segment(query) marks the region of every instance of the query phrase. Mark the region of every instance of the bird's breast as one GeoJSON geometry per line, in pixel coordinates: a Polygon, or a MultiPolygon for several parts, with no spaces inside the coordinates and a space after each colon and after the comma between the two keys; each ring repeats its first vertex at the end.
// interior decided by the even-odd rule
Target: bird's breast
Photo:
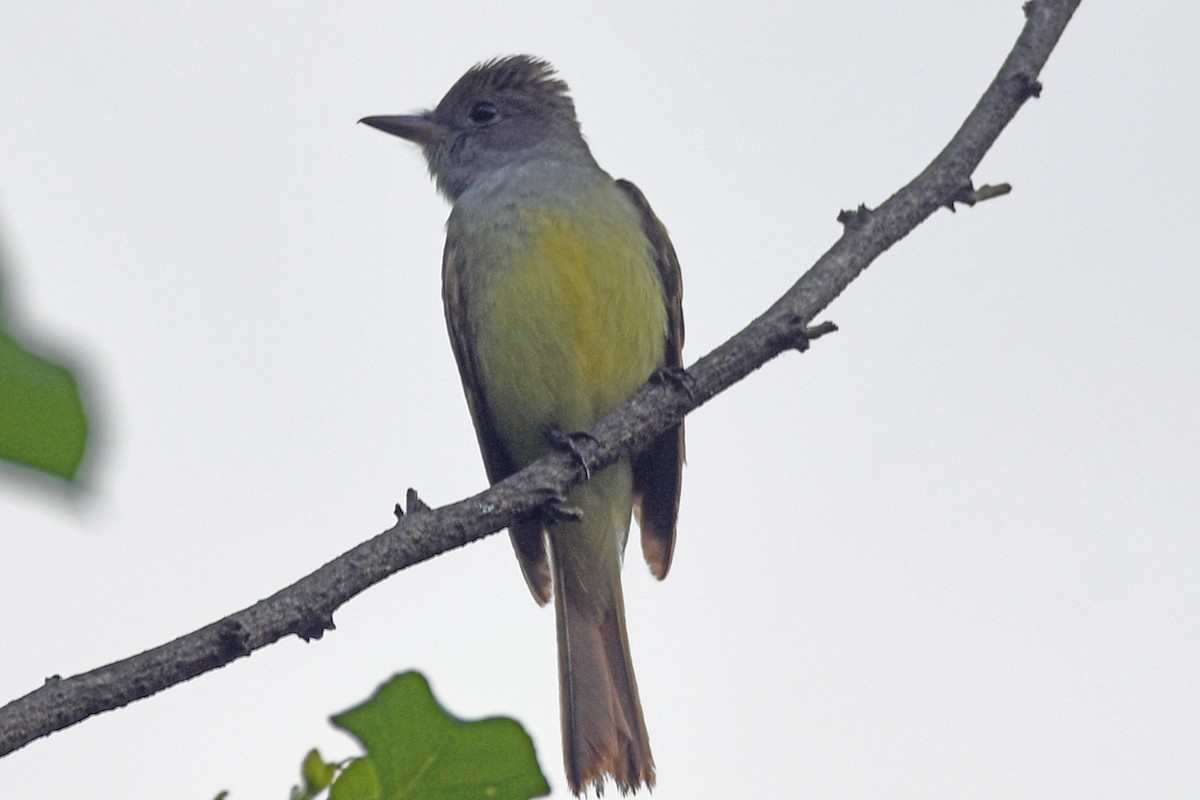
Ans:
{"type": "Polygon", "coordinates": [[[548,425],[566,431],[586,429],[630,396],[663,361],[667,324],[661,281],[637,212],[610,179],[555,197],[509,203],[463,233],[471,272],[465,279],[475,357],[487,407],[499,435],[516,461],[526,464],[546,451],[544,432],[548,425]]]}

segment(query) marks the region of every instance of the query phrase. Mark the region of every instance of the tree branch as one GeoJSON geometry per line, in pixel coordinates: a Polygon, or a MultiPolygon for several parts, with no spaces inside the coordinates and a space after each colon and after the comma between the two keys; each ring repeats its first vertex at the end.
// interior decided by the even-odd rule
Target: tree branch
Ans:
{"type": "MultiPolygon", "coordinates": [[[[311,640],[334,628],[332,613],[350,599],[395,572],[498,531],[544,507],[548,500],[564,496],[584,478],[574,456],[557,451],[481,494],[436,510],[427,510],[410,491],[408,515],[397,510],[397,524],[263,601],[152,650],[68,679],[50,677],[42,687],[0,708],[0,756],[101,712],[117,708],[234,661],[291,634],[311,640]]],[[[991,85],[950,142],[921,174],[873,211],[864,207],[842,214],[843,235],[785,295],[738,334],[694,364],[682,381],[651,381],[618,410],[601,421],[579,447],[592,473],[639,449],[682,420],[685,415],[785,350],[806,349],[810,340],[834,328],[828,324],[809,329],[809,324],[876,258],[938,209],[995,195],[973,189],[970,176],[986,152],[1026,100],[1041,92],[1037,77],[1080,0],[1034,0],[1025,5],[1027,23],[991,85]]]]}

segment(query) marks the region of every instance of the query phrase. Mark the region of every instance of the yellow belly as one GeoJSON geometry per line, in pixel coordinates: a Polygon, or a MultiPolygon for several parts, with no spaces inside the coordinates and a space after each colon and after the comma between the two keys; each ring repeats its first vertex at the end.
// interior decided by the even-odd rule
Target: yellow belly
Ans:
{"type": "Polygon", "coordinates": [[[518,465],[528,463],[546,451],[545,429],[550,425],[564,432],[586,429],[630,396],[662,362],[667,323],[660,280],[635,211],[616,200],[616,189],[604,190],[570,207],[540,207],[517,213],[515,230],[491,232],[508,246],[491,249],[505,261],[490,268],[475,298],[476,354],[486,401],[499,436],[518,465]]]}

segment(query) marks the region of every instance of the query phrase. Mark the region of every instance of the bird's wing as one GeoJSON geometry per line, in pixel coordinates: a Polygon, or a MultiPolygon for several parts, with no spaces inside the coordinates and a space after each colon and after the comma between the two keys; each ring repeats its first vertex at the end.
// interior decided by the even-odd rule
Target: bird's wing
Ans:
{"type": "MultiPolygon", "coordinates": [[[[667,431],[647,447],[633,462],[633,481],[635,509],[641,531],[644,556],[653,574],[660,579],[666,576],[672,560],[684,462],[684,430],[682,422],[678,427],[667,431]]],[[[682,280],[679,262],[666,230],[638,188],[629,181],[617,179],[616,183],[638,209],[661,280],[668,321],[664,362],[666,368],[682,368],[682,349],[684,337],[684,325],[682,309],[682,280]]]]}
{"type": "MultiPolygon", "coordinates": [[[[462,280],[472,266],[463,262],[463,255],[447,239],[443,260],[443,300],[449,335],[489,481],[494,484],[516,472],[517,468],[497,434],[479,378],[473,345],[474,335],[470,329],[469,298],[462,280]]],[[[525,520],[510,526],[510,534],[517,557],[530,590],[539,604],[547,603],[551,595],[551,579],[546,550],[543,523],[539,520],[525,520]]]]}

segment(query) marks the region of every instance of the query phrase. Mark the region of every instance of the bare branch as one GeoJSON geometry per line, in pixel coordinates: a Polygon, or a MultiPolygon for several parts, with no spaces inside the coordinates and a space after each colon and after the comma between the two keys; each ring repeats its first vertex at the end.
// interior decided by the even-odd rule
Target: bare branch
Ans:
{"type": "Polygon", "coordinates": [[[755,321],[674,380],[652,380],[628,402],[575,442],[579,456],[557,451],[483,493],[449,506],[429,511],[410,489],[407,513],[398,512],[396,525],[263,601],[152,650],[71,678],[49,677],[42,687],[0,708],[0,756],[96,714],[122,706],[229,663],[290,634],[313,640],[334,628],[332,613],[348,600],[397,571],[500,530],[565,495],[584,478],[580,458],[592,473],[639,449],[682,420],[685,415],[785,350],[805,350],[811,340],[834,329],[830,322],[809,328],[811,322],[876,258],[939,208],[997,195],[996,187],[972,188],[971,175],[982,158],[1025,101],[1041,92],[1037,77],[1080,0],[1034,0],[1025,6],[1027,23],[999,72],[952,140],[919,176],[877,208],[843,212],[844,234],[791,289],[755,321]]]}

